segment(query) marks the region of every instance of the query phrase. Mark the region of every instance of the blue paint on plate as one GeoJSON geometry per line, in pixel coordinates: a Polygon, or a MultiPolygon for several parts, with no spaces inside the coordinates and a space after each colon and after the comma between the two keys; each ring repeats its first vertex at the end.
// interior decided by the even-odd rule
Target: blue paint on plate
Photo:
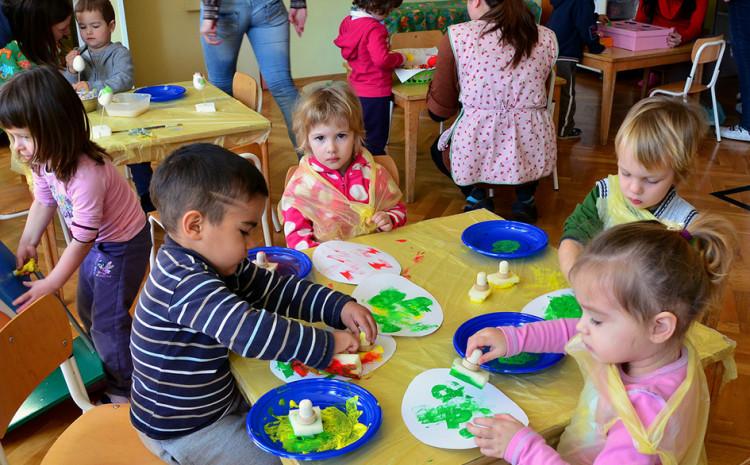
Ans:
{"type": "Polygon", "coordinates": [[[545,249],[548,243],[548,236],[543,230],[535,226],[521,222],[501,220],[494,220],[474,224],[464,230],[461,237],[462,242],[471,249],[481,254],[500,259],[514,259],[527,257],[539,253],[545,249]],[[518,243],[518,248],[511,252],[494,251],[494,244],[499,241],[514,241],[518,243]]]}
{"type": "Polygon", "coordinates": [[[259,448],[276,456],[306,461],[326,459],[346,454],[369,442],[377,432],[382,422],[382,411],[377,399],[370,392],[358,385],[333,379],[310,379],[296,381],[280,386],[264,394],[253,405],[246,418],[246,429],[250,437],[259,448]],[[358,421],[369,428],[362,437],[355,442],[341,449],[304,454],[285,451],[280,442],[272,441],[265,432],[265,425],[277,419],[274,417],[288,415],[290,401],[299,402],[304,399],[310,399],[313,405],[322,408],[334,406],[345,412],[345,401],[358,395],[357,409],[362,413],[358,421]]]}
{"type": "Polygon", "coordinates": [[[150,102],[165,102],[180,99],[185,95],[186,91],[184,87],[176,85],[161,85],[157,86],[142,87],[136,90],[135,93],[147,94],[151,95],[150,102]]]}
{"type": "MultiPolygon", "coordinates": [[[[465,357],[465,354],[468,338],[480,330],[488,327],[509,326],[521,326],[525,324],[545,320],[533,315],[514,312],[496,312],[475,317],[463,323],[456,331],[453,338],[454,348],[461,357],[465,357]]],[[[496,373],[509,374],[523,374],[532,373],[544,370],[558,363],[565,355],[560,353],[541,353],[537,359],[523,365],[504,364],[496,360],[481,365],[485,370],[496,373]]]]}

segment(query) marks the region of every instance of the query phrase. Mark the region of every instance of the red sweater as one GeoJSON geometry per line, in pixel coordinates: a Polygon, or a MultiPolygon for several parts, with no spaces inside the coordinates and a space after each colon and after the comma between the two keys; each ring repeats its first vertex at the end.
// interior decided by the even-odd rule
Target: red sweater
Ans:
{"type": "Polygon", "coordinates": [[[392,73],[394,69],[403,63],[403,58],[400,53],[389,52],[387,28],[376,19],[369,17],[362,17],[355,19],[348,15],[341,23],[338,36],[333,43],[340,48],[342,56],[348,63],[352,70],[349,81],[358,97],[387,97],[391,95],[392,73]]]}
{"type": "Polygon", "coordinates": [[[695,9],[691,12],[680,13],[684,0],[653,0],[656,4],[653,12],[647,11],[644,7],[644,0],[640,0],[637,14],[635,20],[639,22],[648,23],[663,27],[674,27],[675,31],[681,35],[683,43],[693,41],[701,35],[707,9],[708,0],[695,0],[695,9]]]}

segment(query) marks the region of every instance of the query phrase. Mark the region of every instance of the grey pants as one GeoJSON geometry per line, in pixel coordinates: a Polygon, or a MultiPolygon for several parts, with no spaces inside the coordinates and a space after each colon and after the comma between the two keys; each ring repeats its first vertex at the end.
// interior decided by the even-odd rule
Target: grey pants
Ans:
{"type": "Polygon", "coordinates": [[[254,444],[245,429],[245,418],[248,407],[239,394],[234,400],[231,412],[216,422],[198,431],[181,437],[164,440],[153,439],[139,432],[140,439],[148,449],[166,463],[172,465],[278,465],[282,462],[278,458],[263,451],[254,444]]]}
{"type": "Polygon", "coordinates": [[[576,109],[575,94],[575,86],[576,62],[568,60],[556,60],[557,75],[568,82],[561,88],[559,107],[558,136],[563,136],[569,133],[575,126],[574,118],[576,109]]]}

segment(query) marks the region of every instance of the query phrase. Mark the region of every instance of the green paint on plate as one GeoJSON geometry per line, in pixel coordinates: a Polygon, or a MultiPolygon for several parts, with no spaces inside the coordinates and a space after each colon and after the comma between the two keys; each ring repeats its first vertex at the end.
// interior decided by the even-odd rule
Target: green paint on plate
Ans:
{"type": "Polygon", "coordinates": [[[496,253],[512,253],[520,248],[520,243],[516,241],[512,240],[500,240],[492,243],[492,251],[496,253]]]}
{"type": "Polygon", "coordinates": [[[537,361],[540,357],[540,355],[536,353],[530,353],[524,352],[510,357],[501,357],[497,359],[497,363],[508,365],[525,365],[537,361]]]}

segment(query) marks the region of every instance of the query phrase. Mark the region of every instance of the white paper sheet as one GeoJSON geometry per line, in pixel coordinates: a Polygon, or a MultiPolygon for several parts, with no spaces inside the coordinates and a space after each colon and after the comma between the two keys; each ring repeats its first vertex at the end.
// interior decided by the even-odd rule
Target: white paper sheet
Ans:
{"type": "Polygon", "coordinates": [[[330,280],[347,284],[360,284],[364,278],[375,272],[391,273],[398,275],[401,271],[401,266],[394,257],[378,249],[365,245],[350,242],[334,240],[326,242],[318,246],[313,253],[312,261],[316,269],[330,280]]]}
{"type": "MultiPolygon", "coordinates": [[[[374,344],[383,347],[383,353],[380,360],[364,364],[362,368],[362,378],[366,378],[378,368],[384,365],[393,355],[396,349],[396,342],[394,338],[382,335],[378,335],[374,344]]],[[[288,369],[280,365],[285,362],[270,361],[270,367],[271,371],[276,377],[285,382],[290,382],[305,379],[330,378],[330,375],[318,374],[311,372],[304,377],[295,372],[288,376],[288,369]]],[[[351,378],[336,375],[333,378],[344,381],[350,381],[351,378]]]]}
{"type": "Polygon", "coordinates": [[[404,63],[401,67],[394,70],[399,81],[403,83],[410,78],[419,73],[430,69],[434,69],[434,67],[428,68],[419,68],[420,65],[424,65],[429,57],[437,55],[438,50],[435,46],[431,48],[412,48],[396,49],[395,51],[402,53],[411,59],[404,63]]]}
{"type": "Polygon", "coordinates": [[[436,331],[442,323],[444,318],[442,308],[435,298],[428,292],[402,276],[385,273],[377,273],[371,275],[356,288],[352,295],[360,304],[370,309],[378,325],[379,333],[397,336],[419,337],[428,335],[436,331]]]}
{"type": "Polygon", "coordinates": [[[457,379],[449,374],[449,369],[442,368],[428,370],[415,377],[407,388],[402,401],[402,417],[411,434],[424,443],[434,447],[448,449],[468,449],[477,447],[472,436],[466,429],[466,425],[474,418],[492,416],[496,414],[509,414],[527,426],[528,418],[521,408],[493,385],[488,383],[481,390],[457,379]]]}

